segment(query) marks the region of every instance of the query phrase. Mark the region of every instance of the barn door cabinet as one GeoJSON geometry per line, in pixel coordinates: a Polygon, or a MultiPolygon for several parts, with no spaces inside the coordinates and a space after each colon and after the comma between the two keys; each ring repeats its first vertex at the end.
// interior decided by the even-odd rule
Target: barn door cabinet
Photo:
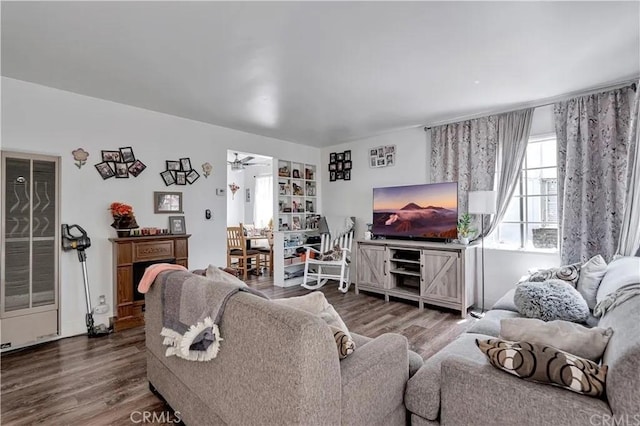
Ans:
{"type": "Polygon", "coordinates": [[[466,317],[467,310],[474,302],[474,285],[477,281],[477,247],[450,243],[391,240],[361,240],[357,242],[356,293],[362,290],[385,295],[385,302],[391,297],[417,301],[420,309],[426,304],[460,311],[462,318],[466,317]]]}
{"type": "Polygon", "coordinates": [[[60,242],[59,197],[59,157],[17,153],[2,151],[1,177],[2,199],[0,214],[1,229],[0,282],[0,332],[2,349],[10,349],[47,340],[59,336],[58,293],[59,285],[58,266],[60,242]]]}

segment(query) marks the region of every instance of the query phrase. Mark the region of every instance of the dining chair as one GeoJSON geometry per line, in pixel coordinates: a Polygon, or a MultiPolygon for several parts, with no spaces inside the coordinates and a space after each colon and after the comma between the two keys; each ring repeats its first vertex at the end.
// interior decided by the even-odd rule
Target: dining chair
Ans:
{"type": "Polygon", "coordinates": [[[267,247],[256,247],[256,249],[260,251],[262,256],[262,262],[264,262],[265,266],[268,266],[270,275],[273,276],[273,259],[274,253],[273,255],[274,237],[272,229],[266,229],[265,234],[267,239],[268,245],[267,247]]]}
{"type": "Polygon", "coordinates": [[[255,259],[255,266],[256,270],[260,271],[260,259],[261,255],[260,251],[248,248],[242,225],[237,227],[227,227],[227,267],[235,267],[242,272],[243,278],[245,281],[247,278],[248,272],[251,267],[250,260],[255,259]],[[237,261],[234,263],[234,259],[237,261]]]}

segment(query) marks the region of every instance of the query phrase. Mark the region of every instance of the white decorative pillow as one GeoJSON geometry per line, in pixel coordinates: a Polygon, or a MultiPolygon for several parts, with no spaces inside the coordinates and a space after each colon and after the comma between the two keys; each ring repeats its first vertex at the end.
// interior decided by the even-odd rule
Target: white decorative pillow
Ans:
{"type": "Polygon", "coordinates": [[[588,359],[597,363],[602,356],[613,332],[611,328],[606,329],[597,327],[589,328],[567,321],[557,320],[546,322],[538,319],[526,318],[509,318],[501,320],[500,338],[511,341],[526,341],[546,346],[551,346],[579,357],[588,359]]]}
{"type": "Polygon", "coordinates": [[[351,340],[352,338],[346,325],[331,304],[329,304],[325,297],[324,292],[316,291],[303,296],[279,299],[274,299],[273,302],[293,308],[299,309],[317,316],[321,318],[330,326],[336,327],[343,331],[351,340]]]}
{"type": "Polygon", "coordinates": [[[209,265],[205,273],[205,277],[214,281],[220,282],[224,282],[236,285],[243,287],[247,287],[247,284],[236,277],[232,275],[213,265],[209,265]]]}
{"type": "Polygon", "coordinates": [[[596,304],[596,296],[599,285],[607,270],[607,263],[601,255],[596,255],[590,259],[581,267],[579,277],[577,288],[578,292],[582,295],[587,302],[588,306],[592,311],[596,304]]]}

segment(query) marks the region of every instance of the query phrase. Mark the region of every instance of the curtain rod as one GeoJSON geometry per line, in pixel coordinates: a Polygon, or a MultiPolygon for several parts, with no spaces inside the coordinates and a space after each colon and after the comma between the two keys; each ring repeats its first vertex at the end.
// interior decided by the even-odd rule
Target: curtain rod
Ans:
{"type": "Polygon", "coordinates": [[[630,84],[635,93],[637,89],[637,82],[640,76],[637,76],[620,81],[590,88],[585,90],[571,92],[556,96],[542,99],[535,101],[517,104],[497,110],[487,111],[457,117],[450,119],[438,121],[428,125],[425,125],[423,129],[425,132],[429,130],[433,127],[468,120],[484,117],[490,115],[494,115],[529,108],[537,108],[555,104],[555,103],[565,101],[576,97],[585,96],[600,92],[621,88],[630,84]]]}

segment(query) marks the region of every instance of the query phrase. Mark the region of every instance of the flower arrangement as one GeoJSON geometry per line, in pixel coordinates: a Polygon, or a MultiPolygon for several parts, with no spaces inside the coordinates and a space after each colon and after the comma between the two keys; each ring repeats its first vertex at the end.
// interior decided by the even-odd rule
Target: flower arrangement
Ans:
{"type": "Polygon", "coordinates": [[[137,223],[133,212],[133,208],[129,205],[123,203],[117,202],[112,202],[109,209],[113,218],[113,222],[111,226],[116,229],[128,229],[139,228],[137,223]]]}

